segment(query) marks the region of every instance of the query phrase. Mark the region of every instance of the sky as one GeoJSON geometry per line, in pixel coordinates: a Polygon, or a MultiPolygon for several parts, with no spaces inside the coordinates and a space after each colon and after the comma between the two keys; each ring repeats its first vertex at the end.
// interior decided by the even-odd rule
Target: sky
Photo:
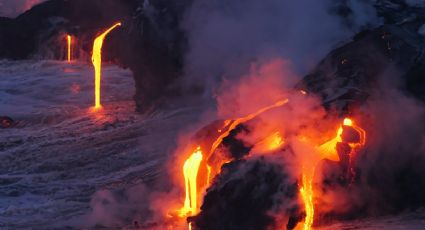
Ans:
{"type": "Polygon", "coordinates": [[[46,0],[0,0],[0,16],[3,17],[15,17],[29,9],[33,6],[46,0]]]}

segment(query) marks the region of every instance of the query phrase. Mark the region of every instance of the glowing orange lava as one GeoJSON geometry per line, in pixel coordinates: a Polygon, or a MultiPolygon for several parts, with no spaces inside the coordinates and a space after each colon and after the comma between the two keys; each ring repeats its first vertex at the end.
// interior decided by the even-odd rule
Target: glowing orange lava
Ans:
{"type": "Polygon", "coordinates": [[[92,62],[95,69],[95,109],[100,109],[102,106],[100,100],[100,93],[101,75],[101,71],[102,57],[101,53],[104,40],[107,35],[118,26],[121,26],[121,23],[117,23],[108,29],[95,39],[93,47],[92,56],[92,62]]]}
{"type": "MultiPolygon", "coordinates": [[[[272,105],[263,108],[259,110],[254,113],[247,115],[247,116],[236,119],[231,123],[230,123],[229,127],[225,132],[221,132],[221,134],[214,142],[207,156],[208,161],[210,161],[210,158],[214,152],[223,140],[223,139],[229,135],[232,130],[233,130],[239,125],[246,122],[251,120],[264,113],[274,108],[280,107],[288,103],[290,99],[284,99],[279,101],[272,105]]],[[[217,171],[226,161],[227,160],[221,160],[220,162],[213,166],[211,165],[207,165],[212,168],[212,171],[209,176],[212,178],[216,175],[217,171]]]]}
{"type": "Polygon", "coordinates": [[[258,143],[257,143],[252,151],[254,153],[261,153],[261,154],[273,151],[279,149],[285,143],[280,133],[281,132],[275,132],[258,143]]]}
{"type": "MultiPolygon", "coordinates": [[[[179,217],[185,217],[189,215],[196,215],[199,209],[197,204],[198,198],[201,193],[197,186],[197,178],[201,162],[203,159],[203,154],[199,146],[195,151],[185,162],[183,168],[183,172],[185,180],[185,189],[186,193],[184,205],[179,211],[179,217]]],[[[288,99],[278,101],[278,102],[270,106],[261,109],[256,112],[244,117],[234,120],[226,120],[224,123],[223,129],[218,130],[219,136],[214,142],[206,159],[208,159],[226,136],[240,124],[248,121],[271,109],[285,105],[288,101],[288,99]],[[229,126],[226,131],[222,130],[227,127],[229,126]]],[[[212,166],[206,163],[206,171],[205,183],[207,187],[211,184],[211,179],[216,175],[217,169],[227,161],[222,161],[217,165],[212,166]]],[[[270,137],[266,139],[266,143],[272,148],[276,148],[283,143],[279,133],[275,133],[270,137]]]]}
{"type": "Polygon", "coordinates": [[[366,141],[366,134],[365,130],[364,130],[358,126],[349,118],[345,118],[344,121],[344,126],[348,126],[353,128],[354,129],[358,132],[360,136],[360,140],[359,143],[349,143],[350,147],[354,148],[359,147],[361,147],[365,145],[366,141]]]}
{"type": "Polygon", "coordinates": [[[313,180],[315,172],[315,168],[317,164],[320,160],[326,159],[334,161],[340,161],[339,156],[336,147],[339,142],[342,142],[343,126],[348,126],[354,128],[360,135],[360,139],[359,143],[348,143],[352,149],[350,155],[350,159],[357,147],[363,147],[366,141],[366,132],[362,129],[354,124],[354,122],[349,118],[345,118],[342,125],[337,129],[337,134],[334,138],[327,142],[321,145],[317,148],[320,158],[316,162],[312,161],[303,163],[302,176],[302,186],[300,190],[301,196],[303,200],[305,208],[306,216],[304,222],[304,230],[311,230],[314,220],[314,206],[313,199],[314,197],[313,180]]]}
{"type": "Polygon", "coordinates": [[[67,35],[67,61],[70,62],[71,62],[72,58],[72,37],[71,35],[67,35]]]}
{"type": "Polygon", "coordinates": [[[197,207],[198,197],[197,178],[200,165],[203,158],[202,152],[199,146],[194,152],[185,162],[183,168],[183,172],[185,180],[185,189],[186,193],[184,205],[180,210],[180,216],[183,217],[190,215],[196,215],[198,211],[198,205],[197,207]]]}
{"type": "MultiPolygon", "coordinates": [[[[183,207],[179,211],[179,216],[184,217],[196,215],[199,211],[198,203],[204,188],[198,188],[198,174],[205,166],[205,175],[200,176],[199,184],[210,186],[211,179],[215,177],[221,168],[221,166],[230,160],[225,157],[217,156],[218,159],[215,159],[216,150],[225,138],[240,124],[247,122],[268,111],[274,108],[280,107],[288,103],[288,98],[243,117],[233,120],[227,120],[223,128],[217,130],[219,136],[215,140],[211,145],[210,149],[205,155],[199,146],[186,160],[183,166],[183,173],[185,181],[185,199],[183,207]]],[[[310,140],[305,136],[299,135],[299,140],[312,147],[312,155],[303,159],[301,163],[302,170],[301,171],[300,195],[304,203],[306,215],[303,225],[304,230],[311,230],[314,222],[314,190],[313,181],[316,167],[321,160],[326,159],[334,161],[340,161],[338,152],[336,148],[339,142],[344,142],[342,135],[344,131],[344,127],[351,127],[359,133],[360,137],[357,143],[346,143],[352,148],[350,156],[360,147],[364,146],[366,139],[366,132],[355,124],[353,120],[345,118],[341,125],[337,128],[335,137],[329,140],[324,143],[317,140],[310,140]]],[[[285,140],[281,132],[270,132],[272,133],[255,145],[253,152],[260,152],[265,153],[276,150],[285,144],[285,140]]],[[[192,228],[191,222],[188,228],[192,228]]]]}
{"type": "Polygon", "coordinates": [[[305,169],[302,171],[309,171],[311,172],[304,173],[302,176],[302,186],[300,190],[301,196],[304,202],[306,215],[304,222],[304,230],[310,230],[313,223],[314,217],[314,213],[313,194],[314,196],[313,187],[314,167],[313,169],[309,169],[305,170],[305,169]]]}

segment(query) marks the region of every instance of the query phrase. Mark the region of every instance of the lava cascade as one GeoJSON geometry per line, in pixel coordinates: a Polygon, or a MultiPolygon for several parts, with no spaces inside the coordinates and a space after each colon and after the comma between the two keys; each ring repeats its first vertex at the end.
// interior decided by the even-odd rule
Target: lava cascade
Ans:
{"type": "Polygon", "coordinates": [[[93,46],[92,57],[92,61],[95,71],[95,104],[94,108],[96,109],[100,109],[102,107],[101,102],[101,78],[102,52],[102,48],[104,40],[109,33],[117,27],[122,25],[118,22],[104,32],[95,39],[93,46]]]}
{"type": "Polygon", "coordinates": [[[72,60],[72,37],[71,35],[67,35],[67,60],[69,64],[72,60]]]}

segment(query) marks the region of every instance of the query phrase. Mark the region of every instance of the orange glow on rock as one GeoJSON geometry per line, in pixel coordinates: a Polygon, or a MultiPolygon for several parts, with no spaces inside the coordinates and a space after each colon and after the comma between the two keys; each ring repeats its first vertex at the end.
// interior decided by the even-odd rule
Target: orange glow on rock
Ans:
{"type": "MultiPolygon", "coordinates": [[[[208,162],[209,162],[214,152],[222,142],[224,138],[228,136],[232,130],[233,130],[239,125],[246,122],[251,120],[268,111],[274,108],[277,108],[282,106],[288,103],[289,101],[288,99],[284,99],[279,101],[272,105],[263,108],[255,112],[244,117],[243,117],[236,119],[232,122],[230,122],[229,127],[225,132],[222,131],[220,136],[215,140],[207,156],[208,162]]],[[[224,164],[229,161],[226,159],[222,159],[218,162],[214,162],[216,163],[213,165],[208,164],[210,165],[207,166],[212,167],[211,178],[214,178],[218,171],[221,167],[224,164]]]]}
{"type": "MultiPolygon", "coordinates": [[[[249,121],[272,109],[283,106],[289,102],[289,99],[284,99],[246,116],[237,119],[224,121],[224,127],[217,130],[218,137],[212,142],[211,147],[208,152],[202,152],[201,147],[196,148],[192,154],[184,162],[183,171],[185,182],[185,198],[183,207],[179,211],[180,218],[196,215],[199,213],[201,197],[205,190],[204,184],[208,188],[212,184],[211,180],[219,173],[223,164],[232,161],[228,157],[220,154],[220,150],[216,151],[224,139],[239,125],[249,121]]],[[[351,156],[357,151],[359,147],[363,147],[366,142],[366,132],[361,128],[350,118],[345,118],[335,130],[334,136],[329,140],[323,143],[323,140],[316,139],[310,137],[309,133],[303,133],[297,136],[297,140],[306,144],[310,148],[313,155],[303,156],[300,163],[301,170],[300,187],[299,192],[305,208],[305,217],[303,225],[297,226],[297,229],[311,230],[314,223],[315,213],[314,201],[315,196],[314,183],[315,171],[316,167],[321,160],[327,159],[333,161],[341,161],[337,149],[338,143],[344,142],[352,148],[350,155],[351,156]],[[344,128],[351,127],[359,133],[360,138],[357,143],[346,143],[343,139],[344,128]]],[[[279,149],[292,139],[287,139],[283,132],[272,129],[269,134],[262,137],[261,141],[257,142],[252,150],[252,154],[264,154],[279,149]]],[[[194,226],[189,223],[189,230],[194,226]]]]}
{"type": "Polygon", "coordinates": [[[281,132],[275,132],[258,143],[257,143],[252,151],[254,153],[261,153],[261,154],[277,150],[278,149],[285,144],[285,142],[282,137],[280,133],[281,132]]]}
{"type": "Polygon", "coordinates": [[[277,132],[268,137],[264,140],[264,144],[266,145],[268,150],[271,151],[278,149],[278,148],[284,144],[284,141],[283,141],[281,136],[279,132],[277,132]]]}
{"type": "Polygon", "coordinates": [[[313,182],[315,171],[316,166],[320,160],[327,159],[333,161],[340,161],[338,153],[336,147],[338,143],[343,142],[342,137],[344,130],[344,126],[348,126],[354,128],[360,135],[360,139],[359,143],[348,143],[352,149],[350,155],[350,161],[353,154],[357,149],[355,148],[364,146],[366,141],[366,132],[362,129],[354,124],[353,120],[349,118],[345,118],[342,124],[338,129],[335,137],[321,145],[317,148],[319,155],[319,160],[316,162],[304,162],[302,172],[302,186],[300,190],[301,196],[304,203],[306,215],[304,222],[304,230],[311,230],[314,220],[314,193],[313,182]]]}
{"type": "MultiPolygon", "coordinates": [[[[196,215],[199,211],[198,203],[200,195],[202,192],[197,183],[199,170],[204,156],[200,147],[198,147],[194,152],[184,163],[183,168],[183,172],[185,180],[185,190],[186,192],[184,206],[179,211],[179,217],[185,217],[191,215],[196,215]]],[[[244,117],[234,120],[226,120],[222,129],[216,130],[220,135],[214,142],[208,155],[207,159],[213,154],[215,150],[220,144],[225,137],[229,135],[231,131],[235,129],[238,125],[248,121],[271,109],[285,105],[290,100],[285,99],[280,101],[279,101],[272,105],[261,109],[256,112],[244,117]],[[224,129],[228,126],[227,130],[224,129]]],[[[223,164],[230,162],[228,159],[221,159],[218,164],[211,165],[206,162],[204,163],[206,168],[206,175],[201,183],[206,185],[206,187],[210,187],[211,180],[216,174],[223,164]]],[[[279,133],[276,133],[267,140],[270,148],[276,148],[284,143],[279,133]]]]}
{"type": "Polygon", "coordinates": [[[107,35],[118,26],[121,26],[121,23],[117,23],[108,29],[95,39],[93,46],[92,57],[92,61],[95,71],[95,105],[94,107],[98,109],[102,107],[100,98],[101,94],[101,86],[100,88],[101,82],[101,73],[102,57],[101,53],[104,40],[107,35]]]}
{"type": "Polygon", "coordinates": [[[365,130],[356,125],[355,124],[352,119],[347,118],[345,119],[344,120],[344,126],[348,126],[351,127],[358,132],[360,136],[360,140],[359,143],[350,143],[350,146],[353,148],[364,146],[366,142],[366,134],[365,130]]]}

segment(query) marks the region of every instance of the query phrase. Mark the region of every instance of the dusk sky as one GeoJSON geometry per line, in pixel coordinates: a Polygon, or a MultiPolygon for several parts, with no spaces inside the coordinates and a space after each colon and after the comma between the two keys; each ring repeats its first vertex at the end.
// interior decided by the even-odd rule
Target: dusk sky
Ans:
{"type": "Polygon", "coordinates": [[[3,17],[15,17],[29,9],[33,6],[41,2],[46,1],[44,0],[0,0],[0,16],[3,17]]]}

